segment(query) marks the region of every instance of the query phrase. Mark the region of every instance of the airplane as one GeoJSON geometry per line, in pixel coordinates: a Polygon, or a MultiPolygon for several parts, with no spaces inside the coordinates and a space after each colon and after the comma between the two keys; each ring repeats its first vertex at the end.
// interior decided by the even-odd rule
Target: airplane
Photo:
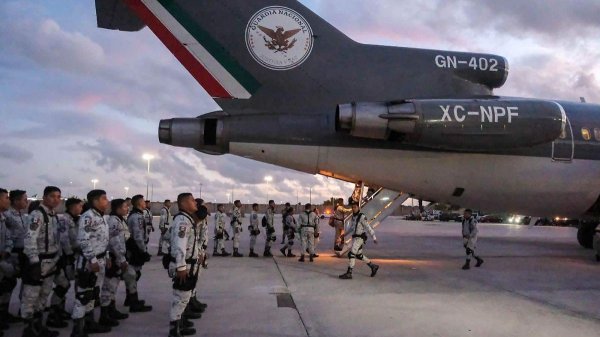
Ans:
{"type": "MultiPolygon", "coordinates": [[[[95,0],[99,28],[135,32],[148,26],[196,80],[215,100],[222,110],[191,118],[175,118],[159,122],[159,142],[173,146],[189,148],[211,155],[230,154],[303,172],[405,192],[422,199],[490,211],[545,217],[596,219],[600,209],[600,105],[579,102],[496,96],[493,91],[504,86],[509,74],[509,63],[504,57],[488,54],[372,45],[357,43],[296,0],[212,0],[95,0]]],[[[581,222],[578,234],[579,243],[589,248],[598,221],[581,222]]]]}

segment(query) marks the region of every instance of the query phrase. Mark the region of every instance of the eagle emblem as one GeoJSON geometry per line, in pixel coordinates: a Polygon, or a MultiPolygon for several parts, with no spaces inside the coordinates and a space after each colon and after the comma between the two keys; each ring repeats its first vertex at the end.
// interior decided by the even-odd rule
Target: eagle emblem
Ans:
{"type": "Polygon", "coordinates": [[[298,39],[293,39],[290,43],[289,39],[300,32],[302,29],[295,29],[286,31],[283,27],[277,26],[275,30],[258,25],[258,27],[266,36],[263,37],[266,44],[264,45],[270,50],[272,50],[276,53],[281,52],[285,53],[294,47],[298,39]]]}

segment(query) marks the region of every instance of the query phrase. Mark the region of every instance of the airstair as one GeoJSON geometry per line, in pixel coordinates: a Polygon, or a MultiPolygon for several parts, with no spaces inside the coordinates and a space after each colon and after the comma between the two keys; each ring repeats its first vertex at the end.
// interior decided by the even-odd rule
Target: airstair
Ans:
{"type": "MultiPolygon", "coordinates": [[[[375,189],[375,192],[371,195],[368,194],[362,198],[365,187],[363,183],[357,183],[352,197],[354,201],[360,200],[361,207],[361,211],[366,217],[373,228],[376,228],[402,204],[411,196],[407,193],[399,192],[383,188],[375,189]]],[[[344,256],[349,251],[352,238],[347,235],[343,250],[335,252],[338,257],[344,256]]],[[[350,215],[345,218],[345,232],[348,233],[352,230],[351,215],[350,215]]]]}

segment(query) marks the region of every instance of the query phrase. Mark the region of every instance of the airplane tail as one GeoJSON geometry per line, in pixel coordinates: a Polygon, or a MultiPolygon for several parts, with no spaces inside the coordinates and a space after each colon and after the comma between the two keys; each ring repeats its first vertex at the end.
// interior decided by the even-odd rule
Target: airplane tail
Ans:
{"type": "Polygon", "coordinates": [[[504,83],[507,67],[503,58],[493,56],[403,48],[363,45],[352,40],[323,19],[295,0],[96,0],[98,23],[101,28],[128,30],[139,27],[139,19],[148,26],[211,96],[222,106],[254,108],[262,110],[285,106],[288,110],[300,105],[305,109],[318,106],[334,107],[338,104],[352,101],[395,100],[404,98],[437,97],[465,94],[489,95],[492,88],[504,83]],[[467,66],[467,61],[477,66],[473,70],[467,66]],[[483,64],[487,69],[476,69],[483,64]],[[502,70],[493,74],[490,70],[502,70]]]}

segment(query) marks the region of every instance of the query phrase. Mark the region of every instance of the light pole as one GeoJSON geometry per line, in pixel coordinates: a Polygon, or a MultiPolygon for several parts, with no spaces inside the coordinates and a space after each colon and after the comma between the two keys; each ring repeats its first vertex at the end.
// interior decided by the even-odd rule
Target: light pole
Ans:
{"type": "Polygon", "coordinates": [[[124,187],[124,188],[126,192],[125,198],[126,197],[127,198],[129,194],[128,195],[129,189],[129,187],[124,187]]]}
{"type": "Polygon", "coordinates": [[[200,189],[199,198],[202,199],[202,189],[203,185],[204,184],[200,183],[200,189]]]}
{"type": "Polygon", "coordinates": [[[150,161],[154,159],[155,158],[154,155],[148,154],[143,154],[142,158],[147,161],[147,188],[146,199],[150,198],[149,197],[149,187],[150,169],[150,161]]]}
{"type": "Polygon", "coordinates": [[[94,191],[96,188],[96,184],[100,181],[97,179],[92,179],[91,182],[93,183],[93,187],[94,191]]]}
{"type": "Polygon", "coordinates": [[[269,194],[270,184],[273,180],[273,177],[271,176],[266,176],[264,179],[264,180],[267,184],[267,203],[269,200],[269,194]]]}

